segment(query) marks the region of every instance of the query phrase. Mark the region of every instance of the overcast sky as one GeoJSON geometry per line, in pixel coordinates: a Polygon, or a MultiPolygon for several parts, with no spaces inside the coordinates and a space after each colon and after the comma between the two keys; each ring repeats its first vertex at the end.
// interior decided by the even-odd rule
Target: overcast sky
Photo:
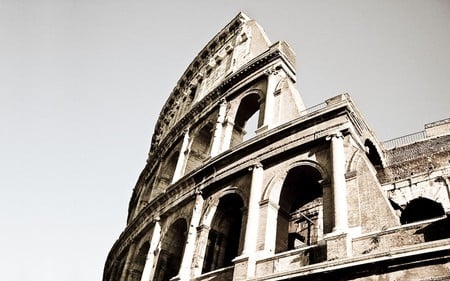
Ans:
{"type": "Polygon", "coordinates": [[[297,53],[297,86],[307,106],[312,106],[340,93],[349,92],[380,139],[385,140],[422,130],[424,124],[449,117],[450,91],[450,1],[284,1],[191,1],[41,0],[0,0],[0,259],[1,279],[7,281],[32,280],[41,281],[89,281],[100,280],[108,251],[125,226],[129,198],[138,176],[144,166],[154,125],[162,106],[184,70],[208,41],[241,10],[257,20],[273,42],[285,39],[297,53]]]}

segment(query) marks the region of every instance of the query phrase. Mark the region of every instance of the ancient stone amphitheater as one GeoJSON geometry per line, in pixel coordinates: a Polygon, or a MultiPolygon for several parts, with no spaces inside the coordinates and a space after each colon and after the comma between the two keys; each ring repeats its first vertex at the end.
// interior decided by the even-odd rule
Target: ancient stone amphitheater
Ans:
{"type": "Polygon", "coordinates": [[[146,280],[447,280],[450,275],[450,231],[447,213],[450,209],[449,197],[450,119],[425,125],[424,131],[383,143],[378,140],[349,96],[345,94],[333,97],[314,107],[306,108],[296,88],[295,52],[284,42],[271,43],[259,25],[244,14],[239,14],[210,41],[187,68],[163,107],[156,125],[147,162],[132,193],[126,227],[110,251],[104,269],[103,281],[146,280]]]}

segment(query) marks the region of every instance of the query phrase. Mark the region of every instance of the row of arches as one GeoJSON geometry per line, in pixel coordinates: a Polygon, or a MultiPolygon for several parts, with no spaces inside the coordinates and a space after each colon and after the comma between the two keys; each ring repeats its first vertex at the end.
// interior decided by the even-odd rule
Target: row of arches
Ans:
{"type": "Polygon", "coordinates": [[[175,182],[184,175],[189,173],[204,164],[206,160],[224,151],[234,147],[243,142],[256,135],[256,131],[263,123],[263,116],[261,113],[264,106],[264,93],[260,90],[252,90],[236,100],[229,102],[223,101],[217,110],[191,128],[176,142],[170,147],[160,163],[156,173],[146,184],[141,193],[139,201],[141,205],[144,205],[154,197],[164,191],[170,184],[175,182]]]}
{"type": "MultiPolygon", "coordinates": [[[[302,165],[291,168],[287,173],[279,193],[278,203],[279,207],[276,230],[275,253],[279,253],[304,246],[316,244],[323,235],[322,216],[323,202],[322,198],[323,192],[321,183],[323,179],[322,173],[312,166],[302,165]]],[[[202,274],[233,265],[233,260],[243,252],[247,218],[248,198],[239,188],[229,188],[221,193],[220,197],[214,199],[216,202],[204,207],[202,213],[201,227],[197,227],[197,238],[205,240],[196,244],[201,245],[199,264],[202,274]],[[203,235],[199,232],[207,230],[203,235]]],[[[156,260],[153,269],[153,280],[162,281],[167,281],[177,275],[180,270],[188,233],[188,227],[190,223],[188,218],[179,218],[169,226],[161,237],[157,251],[150,252],[150,241],[143,242],[134,255],[132,263],[132,277],[126,280],[141,280],[148,255],[155,255],[156,260]]]]}
{"type": "MultiPolygon", "coordinates": [[[[276,224],[273,245],[273,254],[281,253],[292,250],[315,245],[328,233],[332,231],[330,209],[334,208],[330,200],[324,200],[330,190],[324,188],[324,182],[328,182],[328,176],[318,164],[306,160],[293,166],[289,166],[288,171],[282,176],[277,176],[268,185],[261,199],[271,201],[277,205],[276,220],[271,222],[276,224]]],[[[205,198],[210,204],[203,205],[201,213],[202,218],[198,224],[196,237],[201,240],[196,243],[198,259],[197,264],[199,269],[198,274],[202,274],[233,265],[233,260],[242,253],[246,242],[244,238],[247,226],[247,211],[249,199],[242,191],[250,187],[244,186],[240,188],[230,188],[210,196],[214,197],[205,198]]],[[[158,248],[150,253],[150,241],[143,243],[133,257],[132,277],[126,280],[141,280],[148,255],[155,255],[155,260],[153,268],[153,280],[162,281],[168,281],[179,273],[188,237],[188,230],[191,222],[189,217],[181,217],[172,222],[161,237],[158,248]]],[[[440,216],[445,214],[440,204],[425,198],[416,198],[409,203],[401,214],[400,221],[404,224],[440,216]]],[[[269,250],[270,245],[263,245],[269,250]]],[[[266,227],[272,227],[269,223],[266,227]]]]}

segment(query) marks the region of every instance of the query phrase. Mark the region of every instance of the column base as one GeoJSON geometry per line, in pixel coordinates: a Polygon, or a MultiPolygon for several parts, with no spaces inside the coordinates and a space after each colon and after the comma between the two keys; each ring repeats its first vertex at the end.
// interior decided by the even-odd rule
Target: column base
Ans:
{"type": "Polygon", "coordinates": [[[240,280],[247,280],[249,269],[249,256],[245,255],[241,255],[232,260],[235,265],[234,264],[233,280],[237,281],[240,280]]]}
{"type": "Polygon", "coordinates": [[[351,256],[352,249],[351,248],[351,237],[348,233],[340,232],[335,232],[327,234],[324,238],[326,244],[327,260],[329,261],[344,258],[351,256]]]}

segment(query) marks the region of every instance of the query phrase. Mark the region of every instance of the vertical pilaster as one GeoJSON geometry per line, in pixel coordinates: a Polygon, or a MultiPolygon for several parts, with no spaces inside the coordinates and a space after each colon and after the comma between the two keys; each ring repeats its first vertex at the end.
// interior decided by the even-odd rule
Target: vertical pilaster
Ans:
{"type": "Polygon", "coordinates": [[[263,183],[263,169],[262,164],[258,163],[251,168],[252,173],[252,177],[250,190],[250,194],[246,224],[245,237],[243,251],[241,257],[236,260],[246,260],[247,266],[246,273],[247,277],[253,277],[255,274],[256,251],[258,231],[259,225],[259,201],[260,201],[263,183]]]}
{"type": "Polygon", "coordinates": [[[194,263],[193,276],[197,276],[201,275],[205,257],[206,259],[206,251],[208,244],[208,239],[212,221],[217,209],[219,202],[218,198],[217,200],[212,200],[208,202],[208,206],[205,208],[210,215],[206,215],[202,221],[204,223],[197,228],[197,235],[198,239],[195,260],[194,258],[194,263]]]}
{"type": "Polygon", "coordinates": [[[179,280],[185,281],[190,280],[191,276],[191,270],[195,249],[197,233],[197,228],[199,224],[204,201],[200,191],[196,191],[195,196],[195,200],[188,232],[187,239],[183,256],[180,268],[179,275],[179,280]]]}
{"type": "Polygon", "coordinates": [[[135,253],[136,248],[136,244],[134,241],[130,246],[128,252],[123,270],[121,274],[120,281],[125,281],[129,278],[128,277],[132,263],[135,253]]]}
{"type": "Polygon", "coordinates": [[[184,169],[186,161],[186,157],[188,153],[189,139],[189,130],[185,128],[184,135],[184,136],[182,144],[179,155],[174,173],[172,179],[171,183],[175,182],[183,176],[184,169]]]}
{"type": "Polygon", "coordinates": [[[141,281],[148,281],[153,280],[154,268],[154,261],[161,234],[161,226],[159,221],[159,217],[158,216],[155,220],[152,234],[150,244],[149,250],[147,256],[146,262],[144,268],[141,279],[141,281]]]}
{"type": "Polygon", "coordinates": [[[201,275],[203,267],[204,260],[206,253],[205,253],[208,242],[208,237],[210,229],[210,227],[205,225],[200,225],[197,229],[197,243],[196,252],[194,256],[194,259],[192,272],[192,276],[196,277],[197,276],[201,275]]]}
{"type": "Polygon", "coordinates": [[[279,71],[273,67],[265,71],[267,78],[267,87],[265,99],[264,120],[263,124],[263,128],[267,129],[271,129],[274,125],[274,121],[277,118],[274,118],[275,98],[274,94],[277,86],[280,80],[279,71]]]}
{"type": "Polygon", "coordinates": [[[224,123],[223,128],[223,141],[221,147],[221,152],[225,151],[230,148],[231,144],[232,134],[233,136],[234,123],[230,120],[227,118],[226,117],[224,123]]]}
{"type": "Polygon", "coordinates": [[[264,255],[266,256],[273,255],[275,252],[276,239],[277,221],[279,206],[275,203],[268,199],[261,202],[260,205],[261,212],[265,215],[260,217],[265,218],[263,247],[264,255]]]}
{"type": "Polygon", "coordinates": [[[223,137],[223,126],[225,119],[227,104],[226,100],[222,99],[220,104],[219,107],[219,111],[215,129],[214,132],[213,140],[211,148],[211,157],[213,157],[217,155],[222,152],[221,146],[223,137]]]}
{"type": "Polygon", "coordinates": [[[248,210],[248,216],[246,228],[245,238],[243,252],[244,255],[247,255],[256,251],[256,244],[257,240],[256,237],[258,232],[259,210],[259,202],[261,197],[261,193],[263,182],[263,166],[259,163],[251,167],[252,175],[250,194],[248,210]]]}
{"type": "Polygon", "coordinates": [[[335,134],[330,136],[331,142],[332,170],[332,180],[334,208],[335,222],[333,232],[347,232],[348,226],[347,194],[345,176],[345,154],[344,149],[343,136],[341,132],[335,134]]]}

